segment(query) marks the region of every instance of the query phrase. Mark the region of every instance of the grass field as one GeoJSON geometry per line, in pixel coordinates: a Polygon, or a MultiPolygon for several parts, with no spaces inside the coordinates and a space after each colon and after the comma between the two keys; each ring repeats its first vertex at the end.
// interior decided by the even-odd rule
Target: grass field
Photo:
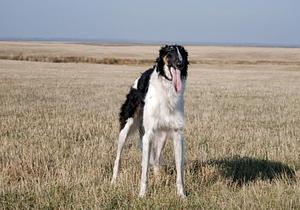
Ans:
{"type": "MultiPolygon", "coordinates": [[[[175,209],[300,209],[300,65],[296,64],[300,54],[300,49],[213,47],[188,47],[191,57],[195,61],[207,60],[222,61],[205,64],[194,64],[190,66],[186,95],[186,157],[185,176],[187,199],[183,200],[176,196],[173,154],[171,141],[167,143],[165,150],[166,164],[163,175],[160,180],[155,180],[151,172],[149,182],[149,191],[146,198],[142,199],[137,198],[141,171],[140,162],[141,157],[136,135],[128,142],[123,154],[120,182],[115,186],[110,185],[119,127],[118,122],[119,108],[135,78],[150,65],[111,65],[80,63],[60,63],[0,60],[0,209],[175,209]],[[232,61],[253,61],[250,65],[227,62],[232,61]]],[[[73,47],[78,56],[97,56],[98,50],[101,58],[152,59],[156,57],[158,46],[125,46],[123,51],[116,50],[119,46],[110,46],[107,55],[105,46],[77,45],[65,45],[37,44],[15,43],[1,42],[0,55],[25,54],[35,49],[34,53],[50,56],[49,51],[59,57],[67,54],[73,56],[73,47]],[[92,49],[97,50],[89,55],[92,49]]]]}

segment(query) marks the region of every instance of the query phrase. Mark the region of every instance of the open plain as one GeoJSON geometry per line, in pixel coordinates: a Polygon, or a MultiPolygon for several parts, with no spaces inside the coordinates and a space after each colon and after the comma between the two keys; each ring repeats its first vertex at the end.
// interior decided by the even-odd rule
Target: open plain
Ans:
{"type": "Polygon", "coordinates": [[[119,109],[131,85],[137,76],[153,64],[160,46],[74,44],[38,42],[0,42],[0,209],[9,209],[180,209],[300,209],[300,49],[294,48],[222,47],[198,46],[186,46],[191,60],[185,97],[186,107],[186,155],[185,178],[187,199],[183,200],[176,196],[174,161],[171,141],[168,141],[165,150],[165,163],[163,176],[157,181],[150,172],[149,191],[146,198],[140,200],[137,196],[139,187],[141,154],[138,147],[137,136],[133,136],[128,142],[124,151],[119,183],[115,187],[110,184],[119,128],[118,119],[119,109]]]}

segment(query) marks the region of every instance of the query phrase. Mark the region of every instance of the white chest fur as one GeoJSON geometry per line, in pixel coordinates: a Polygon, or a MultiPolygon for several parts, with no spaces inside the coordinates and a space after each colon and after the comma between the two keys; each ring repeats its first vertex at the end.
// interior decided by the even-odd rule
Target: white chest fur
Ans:
{"type": "Polygon", "coordinates": [[[183,129],[184,125],[184,100],[183,95],[185,87],[185,81],[183,81],[183,87],[181,92],[177,93],[174,87],[171,82],[160,76],[154,71],[150,79],[148,91],[145,98],[144,114],[143,118],[145,130],[150,129],[161,129],[165,130],[174,129],[183,129]]]}

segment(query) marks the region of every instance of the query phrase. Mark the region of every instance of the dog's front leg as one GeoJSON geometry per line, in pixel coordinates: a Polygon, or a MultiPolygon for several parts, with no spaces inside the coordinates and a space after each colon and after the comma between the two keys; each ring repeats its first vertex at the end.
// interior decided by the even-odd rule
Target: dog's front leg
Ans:
{"type": "Polygon", "coordinates": [[[174,131],[173,132],[173,136],[174,150],[175,160],[177,175],[176,181],[177,189],[177,194],[182,197],[185,197],[184,186],[183,175],[184,177],[184,141],[183,130],[179,129],[174,131]]]}
{"type": "Polygon", "coordinates": [[[143,137],[142,142],[143,146],[142,151],[142,166],[141,181],[140,188],[139,197],[144,197],[146,193],[147,177],[149,164],[150,150],[152,138],[152,133],[147,131],[143,137]]]}

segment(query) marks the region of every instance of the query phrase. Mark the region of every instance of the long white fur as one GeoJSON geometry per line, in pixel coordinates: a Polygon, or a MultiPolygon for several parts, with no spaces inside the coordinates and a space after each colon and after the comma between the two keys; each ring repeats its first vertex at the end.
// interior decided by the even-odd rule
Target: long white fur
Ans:
{"type": "MultiPolygon", "coordinates": [[[[176,181],[177,187],[177,194],[184,198],[185,196],[183,178],[184,152],[184,138],[183,134],[184,124],[184,100],[183,95],[185,88],[185,80],[182,81],[182,89],[180,92],[176,92],[172,82],[167,80],[163,77],[159,76],[155,68],[149,80],[148,91],[145,98],[145,102],[143,114],[143,124],[145,132],[141,140],[142,146],[142,169],[140,189],[139,196],[142,197],[146,195],[147,181],[147,175],[150,162],[154,167],[154,173],[159,175],[159,167],[161,163],[162,156],[162,152],[165,142],[168,137],[173,139],[175,160],[176,165],[177,177],[176,181]]],[[[120,133],[118,148],[113,173],[112,184],[116,181],[117,176],[119,169],[119,164],[122,150],[125,141],[128,136],[132,125],[139,123],[136,119],[129,118],[120,133]]],[[[132,87],[137,88],[137,79],[132,87]]],[[[166,75],[169,71],[165,71],[166,75]]]]}

